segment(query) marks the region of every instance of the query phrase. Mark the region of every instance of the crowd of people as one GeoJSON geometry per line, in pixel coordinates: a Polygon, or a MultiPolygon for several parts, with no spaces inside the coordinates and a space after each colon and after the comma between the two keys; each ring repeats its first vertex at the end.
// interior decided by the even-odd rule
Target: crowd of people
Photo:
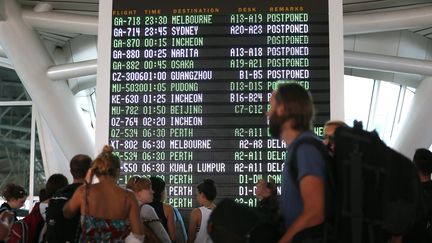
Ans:
{"type": "MultiPolygon", "coordinates": [[[[120,161],[110,146],[105,146],[100,154],[93,160],[87,155],[77,155],[71,159],[70,166],[73,182],[69,185],[65,175],[53,174],[47,181],[43,199],[35,205],[29,215],[38,218],[37,234],[31,235],[33,242],[152,242],[203,243],[212,242],[212,233],[220,229],[216,223],[216,216],[211,215],[216,207],[217,188],[214,180],[206,179],[196,187],[196,197],[199,207],[191,210],[187,234],[182,218],[177,209],[165,202],[166,198],[165,183],[160,177],[147,177],[132,176],[127,182],[125,189],[117,184],[120,172],[120,161]]],[[[256,186],[256,196],[258,200],[256,211],[249,211],[243,208],[233,209],[232,215],[241,211],[258,215],[270,215],[266,218],[277,222],[278,243],[305,242],[324,242],[323,233],[326,221],[332,216],[330,190],[327,174],[329,160],[335,152],[334,133],[339,126],[348,127],[343,121],[330,121],[325,124],[323,142],[312,131],[312,123],[314,115],[314,106],[309,92],[299,85],[293,84],[284,84],[272,93],[268,114],[270,135],[275,138],[283,140],[287,145],[288,154],[282,174],[281,192],[278,196],[276,183],[271,179],[260,179],[256,186]],[[301,143],[302,139],[319,141],[319,146],[308,143],[301,143]],[[326,150],[326,156],[321,151],[326,150]]],[[[12,242],[20,233],[14,230],[14,222],[18,221],[16,210],[22,207],[28,195],[22,186],[9,183],[3,191],[3,197],[6,201],[0,208],[0,240],[12,242]]],[[[419,171],[420,180],[427,195],[432,195],[432,153],[426,149],[417,149],[413,160],[419,171]]],[[[425,232],[414,227],[412,231],[389,238],[390,242],[431,242],[425,232]]],[[[251,228],[240,234],[235,241],[228,241],[225,229],[225,242],[255,242],[250,236],[261,226],[252,224],[251,228]]],[[[239,218],[233,218],[230,223],[235,224],[239,218]]],[[[432,197],[424,200],[432,203],[432,197]]],[[[224,201],[224,205],[233,205],[224,201]]],[[[225,212],[225,219],[230,217],[225,212]]]]}
{"type": "MultiPolygon", "coordinates": [[[[144,177],[134,176],[129,179],[125,188],[118,186],[117,182],[120,172],[120,160],[113,152],[112,147],[106,146],[93,162],[89,156],[79,154],[72,158],[70,164],[70,171],[73,177],[73,184],[68,184],[67,178],[61,174],[54,174],[48,178],[44,192],[44,198],[33,206],[33,210],[23,220],[31,217],[36,220],[35,234],[27,235],[31,239],[27,242],[157,242],[169,243],[174,242],[210,242],[206,229],[207,219],[215,205],[212,203],[216,196],[216,186],[212,180],[207,179],[197,187],[197,200],[203,207],[193,211],[191,215],[189,238],[187,238],[183,220],[175,208],[164,202],[166,197],[165,183],[160,177],[144,177]],[[152,234],[156,238],[149,238],[152,234]]],[[[4,189],[3,198],[7,200],[0,208],[0,236],[1,242],[22,242],[24,233],[14,229],[14,223],[18,222],[15,209],[21,208],[24,204],[28,195],[22,186],[10,184],[4,189]]]]}

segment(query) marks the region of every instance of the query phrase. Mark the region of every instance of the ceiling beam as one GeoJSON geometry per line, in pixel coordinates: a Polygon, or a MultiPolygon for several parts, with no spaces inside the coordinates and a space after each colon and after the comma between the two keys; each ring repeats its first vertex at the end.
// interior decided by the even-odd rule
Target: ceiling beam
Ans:
{"type": "Polygon", "coordinates": [[[432,76],[432,61],[421,60],[417,59],[400,57],[360,52],[346,51],[344,53],[345,67],[349,67],[372,70],[389,71],[399,73],[404,73],[417,74],[427,76],[432,76]]]}
{"type": "Polygon", "coordinates": [[[52,80],[62,80],[79,77],[96,74],[97,68],[97,59],[93,59],[95,60],[90,60],[86,61],[78,62],[67,64],[63,64],[50,67],[47,72],[47,76],[52,80]]]}
{"type": "Polygon", "coordinates": [[[22,11],[23,18],[26,23],[35,28],[39,28],[46,29],[63,32],[76,33],[91,35],[97,35],[98,25],[98,17],[79,14],[63,13],[55,12],[51,11],[45,12],[35,12],[34,10],[25,8],[22,11]]]}
{"type": "Polygon", "coordinates": [[[398,30],[411,29],[423,27],[430,27],[432,24],[432,6],[427,6],[425,7],[418,7],[414,8],[397,10],[368,13],[346,14],[344,16],[344,35],[362,34],[398,30]]]}

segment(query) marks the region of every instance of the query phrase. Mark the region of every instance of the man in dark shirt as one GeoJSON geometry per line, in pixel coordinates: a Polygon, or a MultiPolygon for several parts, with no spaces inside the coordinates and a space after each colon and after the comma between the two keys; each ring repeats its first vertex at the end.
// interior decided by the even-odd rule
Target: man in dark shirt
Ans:
{"type": "MultiPolygon", "coordinates": [[[[312,99],[309,93],[302,86],[295,84],[282,84],[274,91],[270,100],[270,109],[267,115],[269,119],[269,130],[271,135],[276,138],[283,140],[288,146],[288,151],[282,174],[281,195],[281,210],[285,223],[285,232],[279,243],[288,243],[293,242],[293,238],[298,239],[300,235],[305,236],[303,240],[309,240],[310,234],[304,234],[305,232],[318,227],[323,224],[326,216],[326,194],[330,190],[326,178],[326,169],[327,163],[326,159],[317,147],[309,143],[300,143],[304,140],[316,139],[318,144],[323,146],[325,152],[324,146],[312,132],[312,122],[314,114],[314,108],[312,99]],[[293,173],[292,164],[293,152],[295,152],[297,172],[293,173]],[[297,146],[296,152],[292,150],[294,146],[297,146]]],[[[313,239],[321,238],[323,230],[318,230],[320,235],[313,236],[313,239]]]]}
{"type": "Polygon", "coordinates": [[[50,200],[47,210],[47,217],[46,221],[47,227],[47,231],[45,235],[45,242],[75,242],[77,233],[79,229],[79,222],[80,214],[79,214],[73,218],[69,219],[64,218],[63,213],[63,205],[70,199],[77,188],[85,182],[85,177],[87,172],[90,167],[92,161],[90,157],[82,154],[78,154],[71,159],[70,166],[70,171],[73,177],[73,183],[58,190],[50,200]]]}

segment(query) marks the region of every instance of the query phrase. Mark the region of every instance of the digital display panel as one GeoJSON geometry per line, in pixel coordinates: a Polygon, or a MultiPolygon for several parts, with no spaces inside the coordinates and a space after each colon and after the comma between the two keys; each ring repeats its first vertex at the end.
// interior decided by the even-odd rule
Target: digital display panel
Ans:
{"type": "Polygon", "coordinates": [[[155,1],[113,0],[112,5],[111,52],[109,91],[109,144],[114,147],[122,162],[120,183],[125,184],[131,175],[161,176],[167,184],[167,202],[176,207],[186,210],[198,206],[195,197],[196,185],[208,178],[215,180],[218,190],[218,198],[231,198],[238,202],[252,206],[256,206],[255,187],[258,179],[271,177],[279,184],[286,148],[282,142],[269,136],[266,116],[272,91],[282,82],[297,82],[312,93],[316,109],[314,132],[322,136],[324,122],[330,118],[329,12],[328,1],[294,1],[272,0],[261,1],[195,0],[159,0],[155,1]]]}

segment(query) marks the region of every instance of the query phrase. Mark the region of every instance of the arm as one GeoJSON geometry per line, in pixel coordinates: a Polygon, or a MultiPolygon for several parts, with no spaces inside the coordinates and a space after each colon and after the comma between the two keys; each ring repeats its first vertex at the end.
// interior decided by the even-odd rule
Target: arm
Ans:
{"type": "Polygon", "coordinates": [[[14,216],[12,212],[8,211],[2,211],[0,215],[0,241],[3,240],[5,240],[9,234],[9,232],[13,219],[14,216]]]}
{"type": "MultiPolygon", "coordinates": [[[[168,234],[160,221],[153,221],[148,224],[157,235],[162,242],[165,243],[171,243],[171,240],[168,234]]],[[[159,220],[159,219],[156,213],[152,207],[147,205],[143,205],[141,209],[141,218],[144,219],[148,219],[150,220],[155,219],[159,220]]]]}
{"type": "Polygon", "coordinates": [[[188,230],[188,243],[192,243],[195,241],[197,230],[196,230],[201,220],[201,213],[199,209],[197,208],[195,208],[191,213],[189,225],[188,230]]]}
{"type": "Polygon", "coordinates": [[[173,208],[168,204],[164,203],[163,206],[164,213],[167,219],[167,223],[168,233],[172,241],[175,241],[176,239],[176,233],[174,221],[174,217],[173,208]]]}
{"type": "Polygon", "coordinates": [[[288,229],[283,236],[279,241],[279,243],[283,243],[284,242],[288,243],[292,242],[292,238],[299,232],[305,229],[310,227],[315,226],[323,222],[325,217],[325,205],[324,182],[318,177],[312,175],[308,175],[301,178],[299,186],[302,199],[303,203],[303,211],[288,229]]]}
{"type": "Polygon", "coordinates": [[[0,240],[6,240],[6,238],[9,234],[9,227],[6,225],[2,223],[0,223],[0,240]]]}
{"type": "Polygon", "coordinates": [[[63,214],[65,218],[71,218],[75,216],[79,211],[81,207],[82,200],[84,199],[85,187],[86,186],[82,185],[75,191],[71,199],[67,201],[63,208],[63,214]]]}
{"type": "Polygon", "coordinates": [[[135,196],[130,190],[127,194],[129,205],[130,203],[130,208],[128,217],[131,225],[131,232],[137,237],[142,236],[144,235],[144,231],[142,223],[140,219],[140,213],[138,204],[137,200],[135,196]]]}

